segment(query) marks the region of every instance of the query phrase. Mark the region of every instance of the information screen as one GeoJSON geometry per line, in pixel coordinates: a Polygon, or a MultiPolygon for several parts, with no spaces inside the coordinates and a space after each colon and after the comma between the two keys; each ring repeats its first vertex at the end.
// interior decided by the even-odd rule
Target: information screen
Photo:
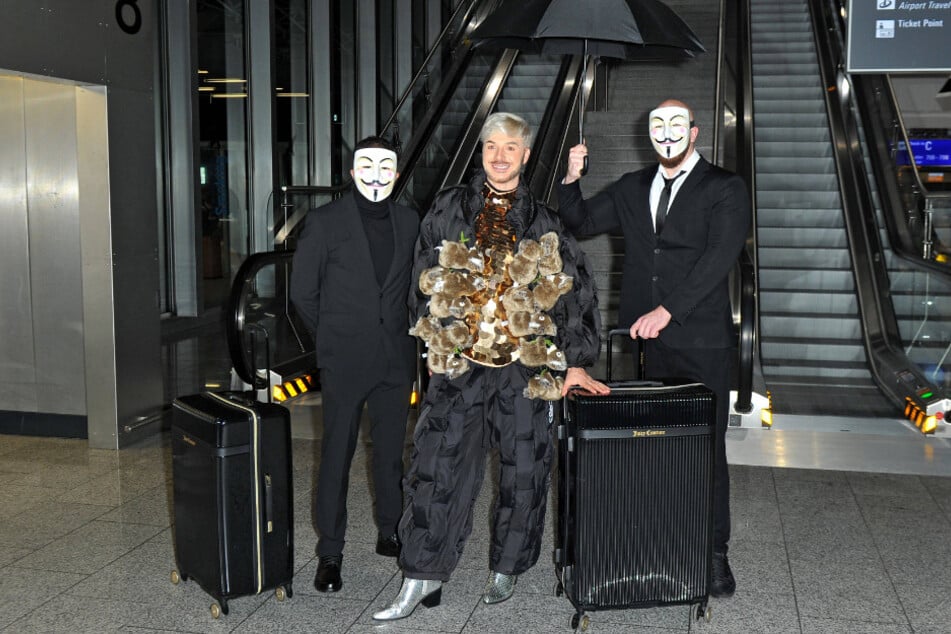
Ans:
{"type": "Polygon", "coordinates": [[[852,73],[925,72],[951,70],[951,0],[849,0],[848,19],[847,70],[852,73]]]}
{"type": "MultiPolygon", "coordinates": [[[[951,167],[951,139],[910,139],[909,142],[913,151],[916,165],[920,167],[951,167]]],[[[908,154],[904,142],[899,142],[896,160],[898,165],[910,165],[908,154]]]]}

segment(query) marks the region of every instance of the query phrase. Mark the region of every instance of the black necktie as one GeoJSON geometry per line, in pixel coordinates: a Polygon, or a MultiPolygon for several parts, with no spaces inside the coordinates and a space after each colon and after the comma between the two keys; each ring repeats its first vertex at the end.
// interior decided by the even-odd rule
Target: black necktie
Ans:
{"type": "Polygon", "coordinates": [[[664,181],[664,185],[658,201],[655,219],[656,234],[658,234],[662,231],[670,201],[672,187],[674,182],[685,172],[681,171],[672,178],[668,179],[662,176],[664,181]]]}

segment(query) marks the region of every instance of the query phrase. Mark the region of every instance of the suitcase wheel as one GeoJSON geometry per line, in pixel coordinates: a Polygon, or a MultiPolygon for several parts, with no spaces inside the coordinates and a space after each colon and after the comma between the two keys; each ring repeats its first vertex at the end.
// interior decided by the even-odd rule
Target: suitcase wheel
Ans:
{"type": "Polygon", "coordinates": [[[288,589],[283,586],[278,586],[275,590],[275,597],[278,602],[283,602],[287,598],[291,596],[292,592],[288,589]]]}
{"type": "Polygon", "coordinates": [[[697,605],[696,610],[696,620],[698,621],[703,620],[708,623],[710,623],[712,619],[712,608],[704,603],[702,603],[697,605]]]}
{"type": "Polygon", "coordinates": [[[170,574],[170,580],[172,584],[177,585],[182,582],[187,582],[189,578],[186,574],[182,573],[175,569],[173,569],[170,574]]]}
{"type": "Polygon", "coordinates": [[[222,599],[220,603],[215,603],[211,604],[210,609],[211,614],[213,619],[218,619],[222,615],[227,615],[229,611],[227,602],[222,599]]]}
{"type": "Polygon", "coordinates": [[[590,618],[587,614],[577,613],[571,617],[571,626],[573,630],[577,630],[586,631],[590,625],[590,618]]]}

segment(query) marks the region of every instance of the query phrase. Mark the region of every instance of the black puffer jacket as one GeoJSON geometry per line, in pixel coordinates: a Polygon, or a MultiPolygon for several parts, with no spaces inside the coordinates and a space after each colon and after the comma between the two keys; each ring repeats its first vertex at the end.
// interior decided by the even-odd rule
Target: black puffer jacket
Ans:
{"type": "MultiPolygon", "coordinates": [[[[589,367],[597,360],[600,349],[600,338],[601,321],[597,306],[597,293],[586,257],[571,234],[564,228],[558,216],[544,204],[535,200],[524,183],[519,183],[516,199],[507,217],[515,231],[518,241],[527,238],[538,240],[543,234],[554,231],[558,234],[564,273],[573,278],[572,290],[560,298],[555,306],[548,312],[557,328],[557,334],[553,339],[556,346],[564,352],[569,367],[589,367]]],[[[418,281],[422,271],[438,264],[438,248],[444,240],[459,241],[461,236],[468,238],[470,244],[475,244],[474,222],[484,206],[483,188],[485,181],[484,171],[479,170],[468,184],[450,187],[438,193],[427,215],[423,218],[417,243],[409,300],[411,327],[427,310],[428,297],[419,291],[418,281]]]]}

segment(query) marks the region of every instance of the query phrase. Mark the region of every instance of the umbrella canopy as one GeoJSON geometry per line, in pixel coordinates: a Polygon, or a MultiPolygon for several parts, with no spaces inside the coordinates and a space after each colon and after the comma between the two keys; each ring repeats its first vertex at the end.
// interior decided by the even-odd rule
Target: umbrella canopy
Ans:
{"type": "MultiPolygon", "coordinates": [[[[475,47],[508,48],[543,54],[584,55],[583,77],[587,75],[587,59],[589,55],[622,59],[673,61],[689,58],[705,50],[701,42],[686,23],[671,9],[659,0],[504,0],[469,36],[475,47]]],[[[584,92],[581,91],[579,111],[579,140],[583,143],[584,92]]],[[[588,171],[586,157],[582,174],[588,171]]]]}
{"type": "Polygon", "coordinates": [[[657,59],[670,60],[688,58],[706,50],[687,24],[670,8],[658,0],[504,0],[501,5],[473,31],[471,38],[474,45],[516,49],[545,54],[581,54],[626,59],[657,59]]]}

